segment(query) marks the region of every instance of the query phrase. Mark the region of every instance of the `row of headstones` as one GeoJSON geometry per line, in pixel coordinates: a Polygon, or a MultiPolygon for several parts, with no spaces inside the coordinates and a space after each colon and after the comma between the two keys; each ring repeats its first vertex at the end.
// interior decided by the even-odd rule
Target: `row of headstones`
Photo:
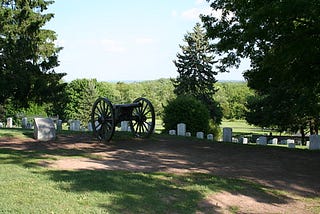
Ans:
{"type": "MultiPolygon", "coordinates": [[[[320,150],[320,136],[318,135],[310,135],[309,137],[309,141],[307,141],[307,148],[310,150],[320,150]]],[[[223,141],[226,142],[238,142],[238,141],[233,138],[232,137],[232,128],[223,128],[223,141]]],[[[276,138],[274,138],[268,141],[267,137],[265,136],[260,136],[256,141],[257,144],[260,145],[274,144],[274,145],[278,144],[278,139],[276,138]]],[[[295,148],[295,141],[292,139],[283,140],[283,141],[279,143],[288,145],[288,148],[295,148]]],[[[241,138],[239,142],[241,143],[246,144],[248,143],[248,139],[246,138],[241,138]]]]}
{"type": "MultiPolygon", "coordinates": [[[[173,135],[184,136],[190,137],[191,135],[191,133],[190,132],[186,132],[186,124],[182,123],[178,123],[180,124],[177,124],[177,131],[175,130],[169,130],[169,135],[173,135]]],[[[196,133],[196,137],[200,139],[204,139],[204,132],[200,132],[202,131],[196,133]]],[[[213,134],[208,134],[207,137],[208,140],[213,140],[213,134]]]]}

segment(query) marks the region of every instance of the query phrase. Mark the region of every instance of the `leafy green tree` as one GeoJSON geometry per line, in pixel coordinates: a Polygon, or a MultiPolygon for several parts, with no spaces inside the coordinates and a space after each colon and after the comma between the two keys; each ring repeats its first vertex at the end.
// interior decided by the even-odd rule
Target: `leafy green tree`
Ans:
{"type": "Polygon", "coordinates": [[[69,83],[66,89],[67,98],[67,103],[64,111],[67,119],[76,119],[80,120],[83,125],[86,125],[90,120],[90,116],[93,104],[99,96],[96,89],[97,81],[94,79],[77,79],[69,83]]]}
{"type": "Polygon", "coordinates": [[[54,31],[44,29],[45,24],[53,17],[53,14],[45,14],[44,12],[53,1],[37,0],[2,0],[0,3],[0,92],[0,104],[5,104],[9,101],[13,103],[18,107],[27,107],[29,101],[41,104],[45,102],[49,102],[63,89],[64,85],[60,81],[65,74],[59,73],[55,73],[54,68],[58,66],[58,52],[62,49],[55,46],[56,35],[54,31]]]}
{"type": "Polygon", "coordinates": [[[202,20],[205,24],[209,36],[214,42],[213,47],[214,51],[222,56],[219,60],[219,71],[226,71],[231,67],[238,66],[242,58],[250,58],[252,67],[244,73],[249,86],[256,91],[260,98],[249,107],[253,111],[260,112],[262,107],[265,115],[258,120],[262,124],[275,125],[281,127],[302,127],[309,123],[313,123],[311,132],[317,132],[317,127],[319,123],[320,97],[320,66],[319,62],[320,54],[320,4],[318,0],[290,0],[250,1],[218,0],[211,0],[211,7],[222,12],[222,17],[203,16],[202,20]],[[273,117],[277,121],[268,119],[273,117]],[[256,106],[260,109],[252,109],[256,106]]]}
{"type": "Polygon", "coordinates": [[[219,82],[215,84],[218,89],[219,89],[214,96],[214,99],[218,102],[219,102],[223,110],[223,112],[224,118],[229,119],[245,119],[245,114],[247,111],[247,100],[249,96],[253,96],[254,94],[253,90],[252,90],[248,87],[246,82],[219,82]]]}
{"type": "Polygon", "coordinates": [[[195,97],[204,103],[208,107],[211,116],[216,123],[221,123],[222,115],[222,111],[218,103],[213,100],[213,96],[217,90],[214,87],[214,83],[216,83],[215,75],[217,75],[217,72],[213,70],[213,66],[216,62],[212,53],[210,46],[209,41],[204,30],[198,22],[192,32],[188,32],[184,37],[184,41],[187,45],[180,45],[182,52],[177,54],[177,60],[174,60],[174,63],[177,68],[179,75],[175,81],[174,79],[174,87],[175,85],[174,93],[177,95],[190,95],[195,97]]]}

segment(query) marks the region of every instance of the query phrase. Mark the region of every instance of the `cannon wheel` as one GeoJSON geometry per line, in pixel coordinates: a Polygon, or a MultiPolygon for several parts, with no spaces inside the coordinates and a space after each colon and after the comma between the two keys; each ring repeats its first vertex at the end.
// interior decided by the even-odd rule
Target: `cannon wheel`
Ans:
{"type": "Polygon", "coordinates": [[[132,116],[133,120],[131,121],[130,122],[130,126],[131,130],[137,138],[138,137],[145,138],[149,136],[153,131],[155,126],[155,115],[154,108],[151,102],[148,100],[144,98],[139,98],[135,100],[132,102],[137,103],[141,103],[141,105],[140,106],[133,109],[132,116]]]}
{"type": "Polygon", "coordinates": [[[94,135],[96,135],[99,140],[106,142],[110,141],[114,133],[115,129],[115,117],[113,107],[110,101],[106,98],[98,98],[95,102],[92,109],[91,120],[94,135]]]}

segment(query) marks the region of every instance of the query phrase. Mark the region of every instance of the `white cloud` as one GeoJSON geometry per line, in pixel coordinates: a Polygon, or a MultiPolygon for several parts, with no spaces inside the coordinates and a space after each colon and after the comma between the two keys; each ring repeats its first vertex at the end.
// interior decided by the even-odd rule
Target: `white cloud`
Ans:
{"type": "Polygon", "coordinates": [[[200,5],[206,2],[205,0],[196,0],[196,5],[200,5]]]}
{"type": "Polygon", "coordinates": [[[155,42],[154,39],[153,39],[149,37],[140,37],[142,38],[137,38],[135,39],[135,43],[141,45],[151,44],[155,42]]]}
{"type": "Polygon", "coordinates": [[[105,40],[101,40],[100,43],[103,47],[106,52],[118,53],[122,53],[126,51],[126,49],[121,42],[115,40],[107,39],[103,39],[105,40]]]}

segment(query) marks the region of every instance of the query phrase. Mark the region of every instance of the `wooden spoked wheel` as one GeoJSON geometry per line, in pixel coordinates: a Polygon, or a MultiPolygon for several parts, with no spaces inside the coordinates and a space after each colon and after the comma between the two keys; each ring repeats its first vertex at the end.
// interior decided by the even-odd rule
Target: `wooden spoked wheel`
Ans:
{"type": "Polygon", "coordinates": [[[155,115],[154,108],[151,102],[148,100],[144,98],[139,98],[137,99],[132,102],[141,104],[139,106],[134,108],[132,112],[132,119],[130,122],[130,127],[135,136],[138,137],[144,138],[149,137],[150,134],[153,133],[155,126],[155,115]]]}
{"type": "Polygon", "coordinates": [[[108,142],[112,137],[114,133],[115,129],[115,119],[114,110],[112,105],[110,101],[106,98],[98,98],[94,104],[92,110],[91,117],[91,121],[94,135],[101,141],[108,142]]]}

